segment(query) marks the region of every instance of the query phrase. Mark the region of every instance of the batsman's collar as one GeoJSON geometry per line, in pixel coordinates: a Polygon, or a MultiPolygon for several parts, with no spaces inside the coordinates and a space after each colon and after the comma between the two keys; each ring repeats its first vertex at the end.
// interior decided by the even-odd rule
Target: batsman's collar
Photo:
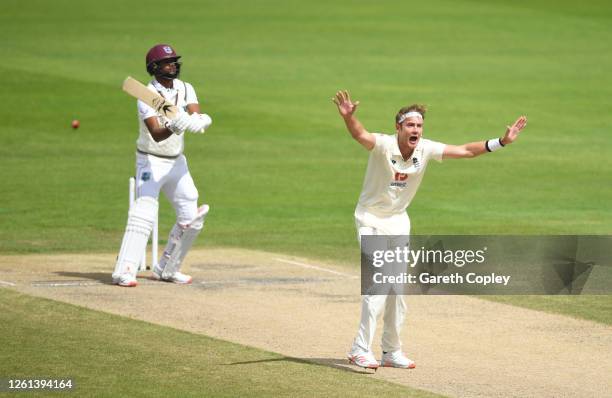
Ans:
{"type": "Polygon", "coordinates": [[[177,90],[176,87],[176,83],[175,85],[173,81],[173,87],[171,88],[167,88],[160,83],[154,78],[153,80],[152,78],[152,83],[155,89],[159,92],[166,92],[173,93],[177,90]]]}
{"type": "Polygon", "coordinates": [[[413,117],[419,118],[419,119],[423,120],[423,118],[422,114],[416,111],[410,111],[412,112],[408,112],[401,115],[398,121],[398,124],[400,124],[408,118],[413,117]]]}

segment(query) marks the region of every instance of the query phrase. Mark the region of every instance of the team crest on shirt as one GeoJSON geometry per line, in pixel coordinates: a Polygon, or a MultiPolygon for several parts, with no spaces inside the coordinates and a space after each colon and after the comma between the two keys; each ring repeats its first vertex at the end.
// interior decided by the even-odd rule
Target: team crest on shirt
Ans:
{"type": "Polygon", "coordinates": [[[150,180],[151,176],[151,172],[143,172],[141,176],[141,180],[143,181],[147,181],[150,180]]]}

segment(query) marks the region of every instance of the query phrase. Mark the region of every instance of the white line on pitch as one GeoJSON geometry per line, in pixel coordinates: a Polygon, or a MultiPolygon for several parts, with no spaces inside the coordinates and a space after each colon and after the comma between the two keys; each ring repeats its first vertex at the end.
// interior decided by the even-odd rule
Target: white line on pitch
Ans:
{"type": "Polygon", "coordinates": [[[0,284],[3,285],[12,286],[16,286],[16,284],[14,283],[0,280],[0,284]]]}
{"type": "Polygon", "coordinates": [[[277,258],[274,260],[281,262],[299,266],[306,268],[313,269],[330,273],[337,275],[345,276],[351,278],[357,278],[357,276],[344,273],[317,266],[303,263],[294,261],[277,258]]]}

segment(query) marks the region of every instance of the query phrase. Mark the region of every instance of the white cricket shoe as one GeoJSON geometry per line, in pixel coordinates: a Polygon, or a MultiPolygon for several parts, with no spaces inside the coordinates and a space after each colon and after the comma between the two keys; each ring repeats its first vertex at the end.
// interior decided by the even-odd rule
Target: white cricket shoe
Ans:
{"type": "Polygon", "coordinates": [[[357,366],[368,369],[376,369],[380,366],[378,362],[371,351],[365,351],[359,348],[353,348],[347,355],[349,362],[357,366]]]}
{"type": "Polygon", "coordinates": [[[130,273],[123,273],[117,277],[113,275],[113,283],[123,287],[134,287],[138,285],[137,280],[135,276],[130,273]]]}
{"type": "Polygon", "coordinates": [[[414,369],[416,366],[415,362],[409,359],[403,354],[401,350],[396,351],[384,353],[381,362],[381,366],[386,367],[392,367],[410,369],[414,369]]]}
{"type": "Polygon", "coordinates": [[[153,269],[153,276],[155,279],[178,284],[188,284],[192,283],[192,277],[177,271],[169,277],[162,277],[164,271],[156,264],[153,269]]]}

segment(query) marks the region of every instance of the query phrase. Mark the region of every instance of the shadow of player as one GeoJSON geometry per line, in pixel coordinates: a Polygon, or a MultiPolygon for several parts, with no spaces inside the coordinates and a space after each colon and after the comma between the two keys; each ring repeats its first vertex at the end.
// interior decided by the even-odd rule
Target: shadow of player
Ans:
{"type": "Polygon", "coordinates": [[[372,371],[359,368],[349,364],[348,359],[328,358],[307,358],[283,357],[281,358],[273,358],[257,360],[236,362],[224,364],[225,366],[248,365],[272,362],[280,362],[280,361],[314,365],[334,368],[351,373],[366,374],[372,374],[372,371]]]}
{"type": "Polygon", "coordinates": [[[95,272],[86,273],[76,272],[58,271],[53,273],[55,274],[64,277],[76,278],[80,280],[86,279],[87,280],[92,280],[97,281],[103,284],[113,285],[111,273],[95,272]]]}

